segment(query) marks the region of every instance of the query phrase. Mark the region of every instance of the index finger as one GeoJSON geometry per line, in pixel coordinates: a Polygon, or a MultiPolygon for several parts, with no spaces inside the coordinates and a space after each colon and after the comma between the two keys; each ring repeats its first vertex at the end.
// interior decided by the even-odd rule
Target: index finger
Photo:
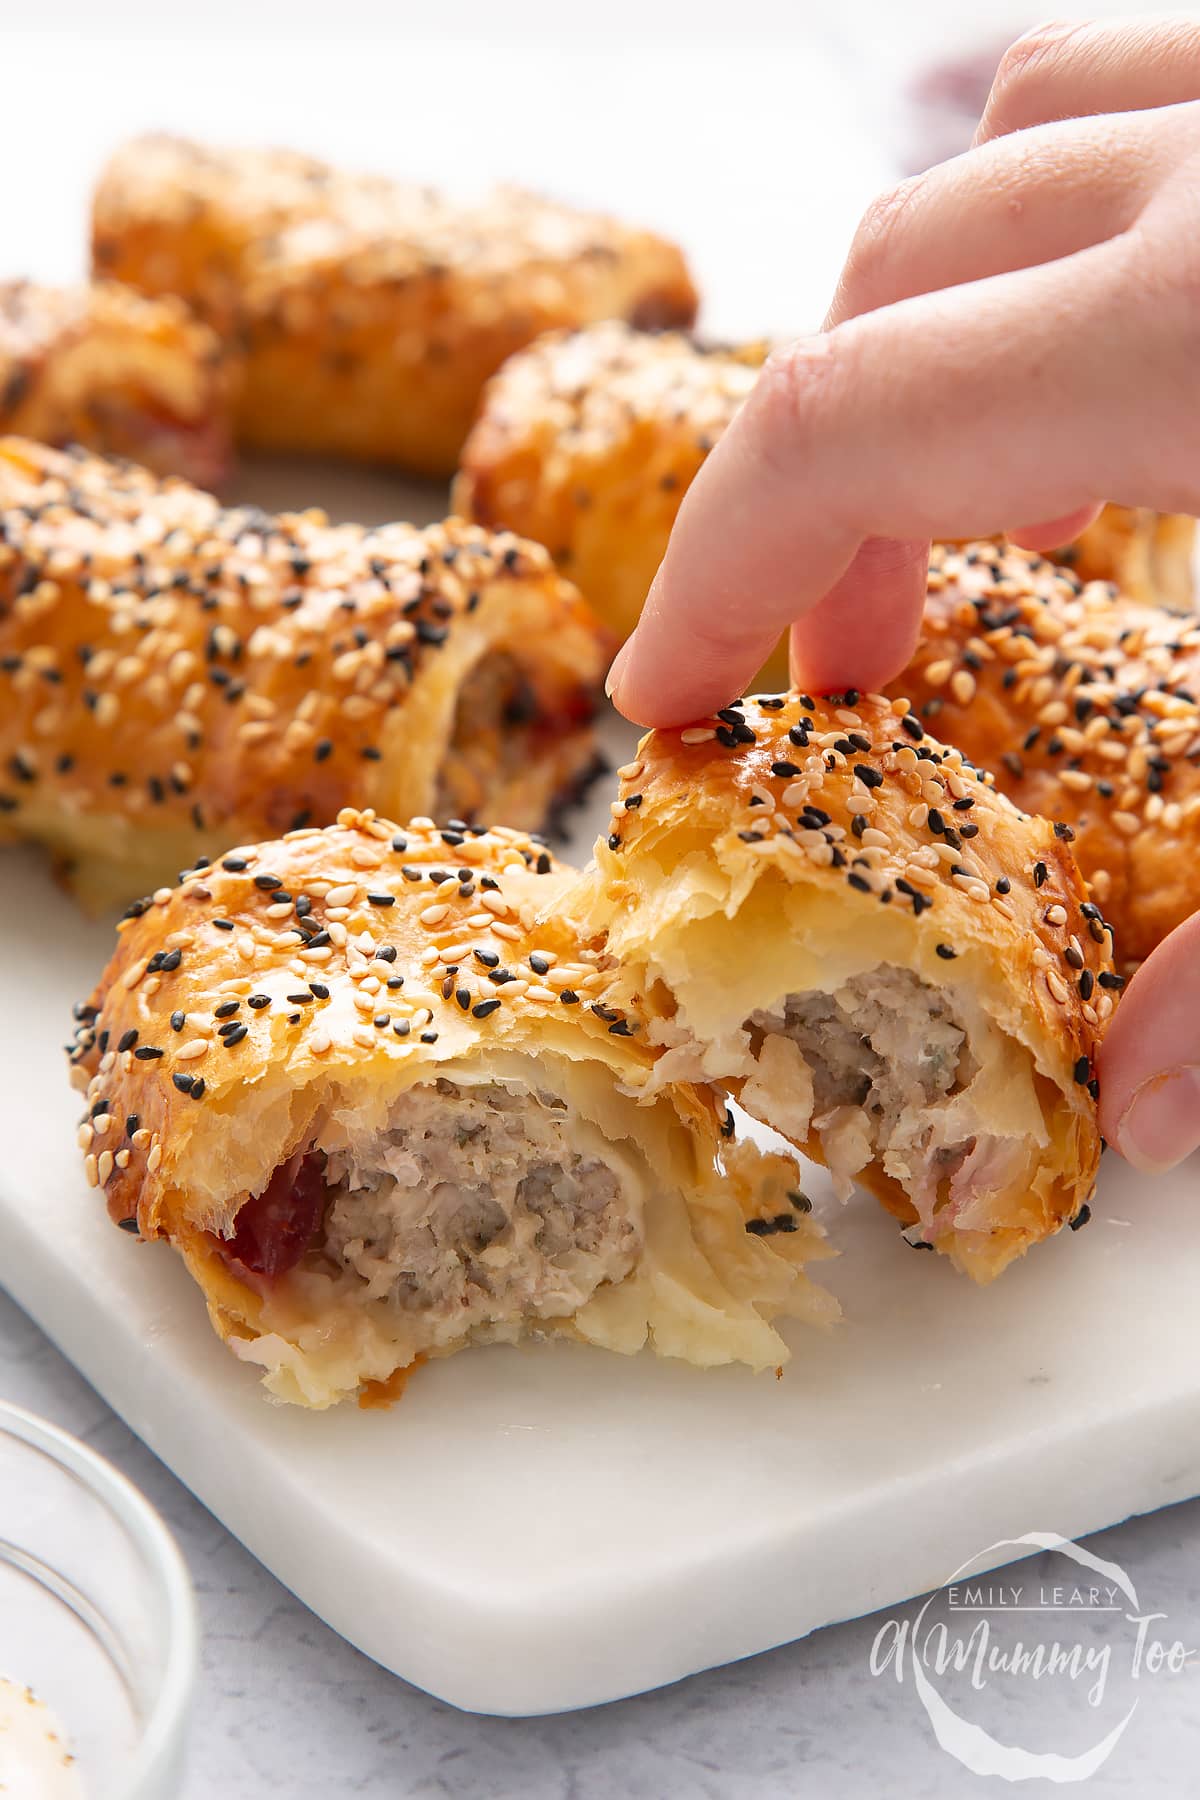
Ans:
{"type": "Polygon", "coordinates": [[[1171,404],[1170,362],[1153,331],[1129,328],[1136,287],[1126,266],[1139,249],[1124,238],[1040,267],[905,301],[853,320],[771,358],[750,397],[688,493],[638,627],[614,669],[611,687],[619,709],[640,722],[671,726],[711,712],[742,692],[782,629],[792,620],[794,672],[813,688],[879,687],[900,673],[916,640],[924,594],[918,558],[853,589],[853,604],[839,606],[835,590],[865,538],[980,537],[1033,519],[1065,516],[1111,490],[1153,507],[1177,499],[1179,457],[1163,472],[1162,436],[1171,404]]]}

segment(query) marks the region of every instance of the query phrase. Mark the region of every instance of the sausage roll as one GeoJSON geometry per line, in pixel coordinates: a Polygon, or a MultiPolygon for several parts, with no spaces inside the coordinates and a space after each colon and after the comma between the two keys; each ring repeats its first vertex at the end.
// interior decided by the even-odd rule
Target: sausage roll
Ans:
{"type": "Polygon", "coordinates": [[[251,507],[222,510],[213,498],[176,480],[160,484],[142,470],[0,439],[0,835],[41,841],[60,857],[85,903],[95,909],[152,887],[222,843],[327,821],[351,801],[472,821],[481,811],[533,828],[598,766],[590,723],[607,659],[607,643],[575,592],[555,573],[544,549],[454,520],[433,527],[329,525],[319,512],[273,516],[251,507]]]}
{"type": "Polygon", "coordinates": [[[804,1263],[827,1251],[796,1187],[794,1162],[723,1140],[724,1111],[707,1092],[667,1080],[644,1092],[653,1055],[632,991],[559,920],[533,924],[534,907],[562,889],[564,875],[541,844],[509,829],[444,831],[421,819],[404,828],[348,808],[334,826],[227,853],[124,922],[117,950],[90,1002],[78,1010],[74,1077],[88,1098],[80,1139],[88,1180],[102,1189],[112,1218],[129,1231],[172,1241],[203,1291],[216,1329],[279,1397],[319,1408],[355,1392],[367,1402],[393,1396],[412,1365],[478,1341],[563,1336],[630,1353],[644,1346],[697,1363],[776,1367],[788,1352],[769,1319],[781,1312],[821,1322],[837,1309],[804,1275],[804,1263]]]}
{"type": "Polygon", "coordinates": [[[1030,553],[985,543],[960,550],[934,548],[923,635],[913,659],[894,687],[911,698],[921,718],[995,775],[996,782],[1022,809],[1046,813],[1072,825],[1076,858],[1093,895],[1113,923],[1123,968],[1135,965],[1197,906],[1193,870],[1200,855],[1200,626],[1194,618],[1115,597],[1105,585],[1083,586],[1075,576],[1030,553]]]}
{"type": "Polygon", "coordinates": [[[501,190],[478,204],[455,203],[426,188],[338,172],[323,163],[285,151],[218,151],[169,136],[136,139],[117,152],[100,179],[93,214],[93,268],[153,294],[178,293],[223,334],[235,337],[247,352],[237,428],[241,441],[256,447],[330,453],[442,475],[451,473],[488,375],[541,331],[616,316],[655,326],[686,325],[695,317],[696,295],[681,251],[653,234],[514,190],[501,190]]]}
{"type": "Polygon", "coordinates": [[[930,737],[906,703],[852,693],[817,701],[803,694],[746,701],[688,729],[649,733],[622,774],[610,835],[597,845],[596,864],[562,906],[643,988],[664,1053],[657,1075],[728,1085],[749,1112],[828,1165],[843,1193],[858,1179],[910,1228],[909,1242],[940,1250],[980,1282],[1066,1223],[1083,1222],[1100,1155],[1093,1056],[1116,989],[1108,928],[1087,896],[1070,850],[1070,827],[1022,815],[958,753],[930,737]]]}
{"type": "Polygon", "coordinates": [[[231,457],[230,368],[219,339],[174,299],[150,300],[112,281],[63,290],[18,280],[0,285],[0,434],[14,433],[52,444],[80,443],[108,454],[133,458],[163,474],[179,474],[205,485],[219,485],[228,473],[231,457]]]}
{"type": "MultiPolygon", "coordinates": [[[[634,627],[687,487],[753,387],[768,346],[707,347],[681,334],[648,335],[608,322],[580,332],[550,335],[512,359],[487,386],[481,411],[465,446],[453,496],[455,510],[493,528],[501,524],[543,543],[605,621],[624,638],[634,627]]],[[[1193,526],[1188,519],[1109,507],[1071,551],[1086,579],[1115,579],[1138,598],[1191,604],[1190,554],[1193,526]]],[[[786,685],[789,675],[784,643],[760,676],[764,684],[786,685]]]]}

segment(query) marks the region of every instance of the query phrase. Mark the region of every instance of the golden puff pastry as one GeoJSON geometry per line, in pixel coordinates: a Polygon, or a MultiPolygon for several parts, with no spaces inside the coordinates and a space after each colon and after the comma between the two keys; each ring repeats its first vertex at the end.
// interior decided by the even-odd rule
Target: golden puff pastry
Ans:
{"type": "Polygon", "coordinates": [[[153,135],[120,148],[104,172],[94,199],[93,268],[153,294],[176,293],[247,353],[237,424],[240,441],[256,447],[330,453],[444,476],[452,471],[487,376],[543,330],[616,316],[655,326],[690,324],[697,300],[681,251],[651,233],[514,190],[501,190],[479,203],[455,203],[425,187],[345,173],[287,151],[221,151],[171,137],[153,135]]]}
{"type": "Polygon", "coordinates": [[[211,497],[178,481],[157,482],[142,470],[0,439],[0,836],[41,841],[60,859],[80,896],[93,910],[148,890],[232,838],[250,839],[329,819],[351,802],[468,821],[486,812],[534,829],[598,767],[591,721],[609,647],[588,611],[539,547],[453,520],[429,528],[330,526],[321,513],[269,515],[255,508],[222,509],[211,497]]]}
{"type": "Polygon", "coordinates": [[[1195,519],[1184,514],[1160,514],[1144,508],[1129,508],[1113,504],[1105,507],[1097,520],[1072,543],[1052,553],[1052,560],[1068,567],[1082,582],[1103,581],[1113,582],[1129,600],[1191,611],[1195,608],[1194,558],[1196,545],[1195,519]]]}
{"type": "Polygon", "coordinates": [[[983,542],[961,551],[934,548],[922,639],[910,664],[895,684],[936,732],[993,772],[997,783],[1020,807],[1067,821],[1074,829],[1074,852],[1091,892],[1114,925],[1120,965],[1127,969],[1142,960],[1198,904],[1193,873],[1200,850],[1200,626],[1195,618],[1119,598],[1101,583],[1084,587],[1075,576],[1032,554],[983,542]]]}
{"type": "Polygon", "coordinates": [[[767,349],[764,344],[740,350],[708,348],[679,333],[646,334],[612,321],[582,331],[553,333],[510,360],[490,384],[465,449],[453,492],[454,509],[480,522],[522,521],[521,530],[545,546],[622,639],[634,629],[684,494],[710,451],[750,392],[767,349]]]}
{"type": "MultiPolygon", "coordinates": [[[[465,446],[453,493],[454,510],[491,527],[503,525],[544,543],[602,618],[623,638],[632,631],[664,551],[684,493],[754,385],[768,346],[710,347],[678,333],[650,335],[608,322],[582,331],[549,335],[512,359],[487,386],[480,413],[465,446]]],[[[1110,507],[1069,552],[1087,578],[1115,579],[1140,599],[1190,603],[1192,520],[1110,507]]],[[[766,684],[787,685],[788,665],[785,641],[759,677],[766,684]]]]}
{"type": "Polygon", "coordinates": [[[231,370],[220,340],[172,297],[153,301],[118,283],[104,282],[64,289],[15,280],[0,285],[0,434],[14,433],[50,444],[80,443],[95,450],[140,461],[161,474],[179,474],[205,485],[220,485],[231,464],[231,370]]]}
{"type": "Polygon", "coordinates": [[[851,693],[818,701],[802,694],[743,702],[689,729],[649,733],[622,774],[611,834],[597,845],[596,864],[560,906],[643,987],[655,1037],[666,1047],[657,1075],[727,1085],[750,1113],[829,1166],[842,1193],[857,1179],[930,1245],[981,1282],[1064,1224],[1084,1222],[1100,1154],[1093,1056],[1116,989],[1109,931],[1085,892],[1069,846],[1070,830],[1020,813],[957,753],[928,736],[905,702],[851,693]]]}
{"type": "Polygon", "coordinates": [[[541,844],[512,830],[451,832],[420,819],[405,828],[347,808],[335,826],[229,852],[123,924],[117,951],[79,1020],[73,1072],[88,1101],[80,1137],[88,1177],[124,1228],[173,1242],[205,1295],[214,1327],[278,1397],[318,1408],[355,1393],[367,1403],[394,1396],[413,1364],[481,1341],[560,1336],[630,1353],[644,1346],[703,1365],[742,1361],[757,1369],[781,1365],[789,1352],[769,1320],[782,1312],[820,1323],[836,1315],[835,1302],[806,1279],[804,1264],[828,1252],[796,1189],[794,1162],[726,1141],[724,1111],[706,1091],[668,1080],[645,1092],[654,1057],[634,994],[560,919],[532,926],[532,916],[568,879],[541,844]]]}

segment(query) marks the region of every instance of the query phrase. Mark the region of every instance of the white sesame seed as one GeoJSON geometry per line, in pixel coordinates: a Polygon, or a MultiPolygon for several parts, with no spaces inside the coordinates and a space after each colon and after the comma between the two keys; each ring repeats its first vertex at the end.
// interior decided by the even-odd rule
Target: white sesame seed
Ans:
{"type": "Polygon", "coordinates": [[[189,1039],[179,1047],[176,1053],[176,1060],[182,1062],[194,1060],[206,1054],[209,1047],[208,1042],[202,1037],[194,1037],[189,1039]]]}
{"type": "Polygon", "coordinates": [[[436,927],[446,919],[450,911],[449,904],[439,903],[426,907],[419,915],[419,920],[425,927],[430,928],[436,927]]]}
{"type": "Polygon", "coordinates": [[[694,746],[714,739],[716,734],[714,728],[692,727],[682,731],[680,735],[681,743],[690,746],[694,746]]]}

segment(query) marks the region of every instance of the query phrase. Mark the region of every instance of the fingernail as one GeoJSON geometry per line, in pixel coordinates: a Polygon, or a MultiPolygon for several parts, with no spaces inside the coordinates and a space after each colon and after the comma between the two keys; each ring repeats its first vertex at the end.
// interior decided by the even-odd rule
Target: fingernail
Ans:
{"type": "Polygon", "coordinates": [[[615,703],[631,652],[633,640],[631,636],[618,650],[611,664],[605,683],[605,695],[615,703]]]}
{"type": "Polygon", "coordinates": [[[1142,1172],[1155,1173],[1171,1168],[1200,1146],[1200,1066],[1186,1065],[1157,1074],[1139,1086],[1119,1122],[1115,1146],[1123,1157],[1142,1172]]]}

